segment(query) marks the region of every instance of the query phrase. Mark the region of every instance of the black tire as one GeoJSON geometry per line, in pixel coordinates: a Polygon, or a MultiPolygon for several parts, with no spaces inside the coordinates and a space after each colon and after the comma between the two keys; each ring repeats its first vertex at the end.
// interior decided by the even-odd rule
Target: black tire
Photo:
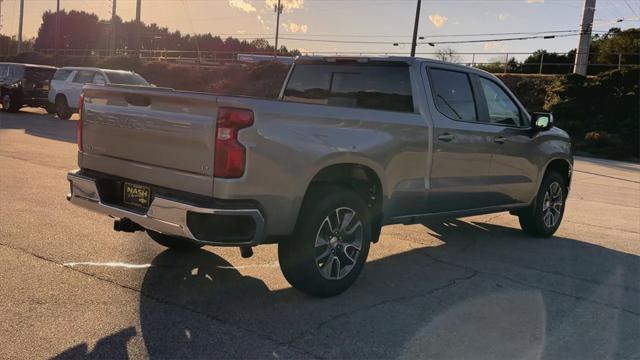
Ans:
{"type": "Polygon", "coordinates": [[[173,236],[166,235],[150,230],[146,230],[149,237],[159,244],[168,248],[172,250],[179,251],[191,251],[199,249],[204,245],[193,241],[189,239],[173,236]]]}
{"type": "Polygon", "coordinates": [[[46,110],[46,112],[49,114],[56,114],[56,108],[55,104],[52,104],[50,103],[42,107],[46,110]]]}
{"type": "Polygon", "coordinates": [[[59,119],[65,120],[69,120],[72,114],[72,112],[68,105],[68,104],[67,100],[65,96],[57,96],[55,102],[55,112],[59,119]]]}
{"type": "Polygon", "coordinates": [[[305,199],[296,229],[293,235],[281,241],[278,246],[278,252],[280,267],[287,281],[295,288],[313,296],[326,297],[338,295],[346,290],[355,282],[362,270],[367,258],[372,237],[371,223],[367,205],[355,192],[335,186],[315,186],[305,199]],[[341,231],[331,232],[345,224],[341,231]]]}
{"type": "Polygon", "coordinates": [[[14,113],[19,111],[21,107],[21,105],[16,96],[17,95],[9,94],[3,94],[1,99],[2,103],[2,107],[3,111],[10,112],[14,113]]]}
{"type": "Polygon", "coordinates": [[[531,206],[520,211],[518,215],[521,228],[527,234],[532,236],[544,238],[552,236],[558,229],[562,221],[568,192],[564,177],[556,171],[551,171],[545,175],[535,199],[531,206]],[[559,204],[556,200],[556,193],[560,195],[559,204]],[[556,186],[560,187],[557,190],[556,186]]]}

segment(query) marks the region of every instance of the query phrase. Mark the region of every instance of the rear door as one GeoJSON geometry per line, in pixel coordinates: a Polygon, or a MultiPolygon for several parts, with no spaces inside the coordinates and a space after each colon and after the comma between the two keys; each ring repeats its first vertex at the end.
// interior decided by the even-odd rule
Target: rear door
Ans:
{"type": "Polygon", "coordinates": [[[23,88],[26,96],[34,98],[44,99],[48,97],[51,82],[56,70],[52,68],[48,68],[28,66],[25,68],[23,88]]]}
{"type": "Polygon", "coordinates": [[[488,182],[491,154],[489,150],[493,136],[491,129],[479,122],[480,117],[474,94],[472,79],[469,74],[456,67],[448,67],[444,64],[436,67],[427,66],[424,73],[427,93],[432,93],[428,96],[434,127],[434,142],[428,203],[430,213],[436,213],[475,209],[484,207],[491,203],[488,182]]]}

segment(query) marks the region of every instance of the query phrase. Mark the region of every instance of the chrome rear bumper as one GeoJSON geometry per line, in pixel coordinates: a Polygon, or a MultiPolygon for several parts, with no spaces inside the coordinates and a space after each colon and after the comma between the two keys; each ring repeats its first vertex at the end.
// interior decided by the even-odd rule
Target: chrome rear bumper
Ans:
{"type": "Polygon", "coordinates": [[[141,226],[167,235],[177,236],[187,238],[203,244],[222,246],[253,246],[263,243],[265,224],[264,218],[258,209],[223,209],[199,207],[158,196],[155,196],[146,214],[137,213],[121,207],[103,203],[100,198],[95,179],[83,175],[76,171],[68,173],[67,177],[71,185],[71,193],[66,197],[70,202],[78,206],[119,219],[127,218],[141,226]],[[235,216],[250,216],[255,223],[255,229],[253,237],[250,241],[229,243],[206,241],[195,237],[187,224],[187,216],[188,212],[204,214],[235,216]]]}

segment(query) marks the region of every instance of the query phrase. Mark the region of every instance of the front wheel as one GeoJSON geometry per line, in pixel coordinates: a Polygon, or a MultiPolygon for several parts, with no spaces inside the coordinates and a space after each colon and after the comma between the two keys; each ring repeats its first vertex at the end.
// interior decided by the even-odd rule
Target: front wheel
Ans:
{"type": "Polygon", "coordinates": [[[325,297],[337,295],[345,291],[354,283],[361,272],[367,258],[372,237],[371,224],[367,206],[355,192],[337,187],[322,186],[314,188],[305,200],[294,235],[280,242],[278,248],[279,262],[284,276],[292,286],[310,295],[325,297]]]}
{"type": "Polygon", "coordinates": [[[150,230],[146,230],[149,237],[159,244],[168,248],[172,250],[179,251],[189,251],[196,250],[202,247],[204,245],[188,239],[174,236],[167,235],[150,230]]]}
{"type": "Polygon", "coordinates": [[[519,220],[522,230],[527,234],[538,237],[550,237],[557,231],[563,218],[567,193],[567,189],[565,180],[559,173],[554,171],[545,175],[538,193],[532,205],[527,208],[522,210],[519,215],[519,220]]]}
{"type": "Polygon", "coordinates": [[[55,106],[57,117],[63,120],[68,120],[71,118],[72,112],[68,105],[66,98],[63,96],[58,96],[56,99],[55,106]]]}

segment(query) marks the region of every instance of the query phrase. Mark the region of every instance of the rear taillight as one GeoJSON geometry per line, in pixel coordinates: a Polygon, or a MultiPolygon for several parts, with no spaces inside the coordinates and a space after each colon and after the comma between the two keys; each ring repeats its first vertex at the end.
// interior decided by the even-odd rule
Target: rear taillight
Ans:
{"type": "Polygon", "coordinates": [[[252,125],[254,121],[253,113],[251,110],[222,107],[218,109],[215,150],[214,176],[221,178],[238,178],[243,176],[245,170],[246,156],[246,149],[238,140],[238,131],[252,125]]]}
{"type": "Polygon", "coordinates": [[[79,115],[79,119],[77,122],[77,133],[76,131],[78,148],[81,152],[83,149],[83,142],[82,135],[83,121],[84,99],[84,94],[80,94],[79,105],[79,109],[78,111],[79,115]]]}

